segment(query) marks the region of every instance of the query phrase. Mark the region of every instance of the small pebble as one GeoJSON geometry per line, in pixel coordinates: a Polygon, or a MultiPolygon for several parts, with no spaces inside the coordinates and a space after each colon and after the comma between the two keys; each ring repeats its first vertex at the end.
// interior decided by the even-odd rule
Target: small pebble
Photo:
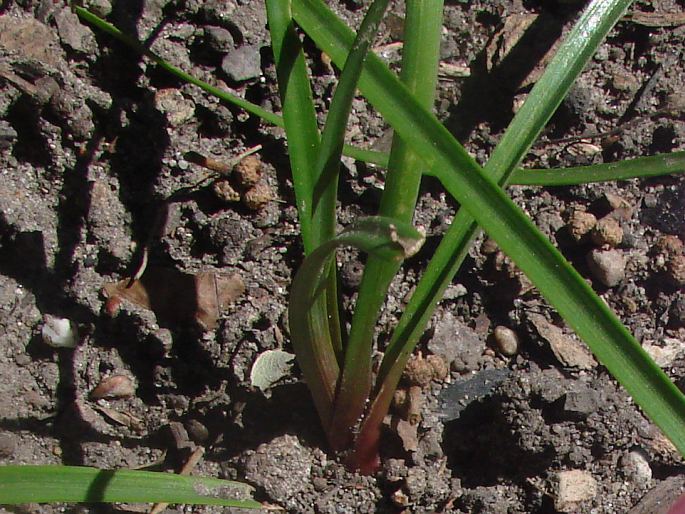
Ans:
{"type": "Polygon", "coordinates": [[[633,450],[621,458],[620,465],[624,475],[632,482],[639,484],[644,484],[648,482],[652,479],[652,470],[648,460],[644,451],[638,450],[633,450]]]}
{"type": "Polygon", "coordinates": [[[598,246],[603,246],[616,247],[621,244],[623,237],[623,230],[617,220],[611,217],[604,217],[598,221],[591,231],[591,237],[593,242],[598,246]]]}
{"type": "Polygon", "coordinates": [[[574,211],[567,225],[569,231],[574,240],[578,242],[580,241],[594,228],[597,223],[597,219],[593,214],[583,211],[574,211]]]}
{"type": "Polygon", "coordinates": [[[112,6],[110,0],[87,0],[83,4],[88,10],[102,18],[106,18],[110,14],[112,10],[112,6]]]}
{"type": "Polygon", "coordinates": [[[604,196],[604,198],[609,208],[613,211],[612,216],[617,219],[626,220],[631,218],[634,210],[630,202],[621,196],[616,194],[607,192],[604,196]]]}
{"type": "Polygon", "coordinates": [[[128,377],[124,375],[114,375],[109,377],[103,378],[92,392],[91,397],[95,399],[106,398],[123,398],[133,396],[135,392],[135,386],[132,380],[128,377]]]}
{"type": "Polygon", "coordinates": [[[221,65],[222,70],[231,81],[240,82],[256,78],[261,75],[261,64],[260,47],[255,45],[245,45],[228,53],[223,59],[221,65]]]}
{"type": "Polygon", "coordinates": [[[607,287],[613,287],[619,284],[625,277],[626,259],[620,250],[611,249],[613,250],[594,250],[588,254],[587,259],[588,265],[595,278],[607,287]]]}
{"type": "Polygon", "coordinates": [[[644,349],[656,363],[656,364],[662,368],[666,368],[673,364],[677,357],[685,352],[685,343],[678,338],[664,337],[660,344],[656,344],[653,342],[644,342],[642,345],[644,349]]]}
{"type": "Polygon", "coordinates": [[[554,497],[554,506],[557,512],[569,513],[580,511],[578,503],[590,500],[596,496],[597,492],[597,484],[595,479],[590,473],[580,470],[559,471],[555,477],[556,489],[554,497]]]}
{"type": "Polygon", "coordinates": [[[216,26],[204,26],[205,42],[208,48],[219,53],[225,53],[231,50],[234,45],[234,40],[230,32],[224,28],[216,26]]]}
{"type": "Polygon", "coordinates": [[[43,340],[46,344],[55,348],[73,348],[77,345],[78,339],[78,335],[75,324],[65,318],[60,318],[50,315],[44,315],[44,323],[41,332],[43,340]]]}
{"type": "Polygon", "coordinates": [[[643,203],[644,201],[644,206],[651,209],[651,208],[655,208],[658,204],[658,200],[656,195],[652,193],[649,193],[644,196],[643,203]]]}
{"type": "Polygon", "coordinates": [[[85,54],[93,54],[97,49],[97,44],[94,35],[89,26],[82,24],[77,15],[68,8],[64,8],[54,15],[54,19],[60,39],[64,45],[68,46],[75,51],[85,54]]]}
{"type": "Polygon", "coordinates": [[[209,438],[209,431],[206,426],[202,423],[194,419],[188,419],[184,424],[185,427],[189,436],[195,443],[200,444],[204,444],[209,438]]]}
{"type": "Polygon", "coordinates": [[[499,325],[494,330],[494,338],[499,352],[506,356],[510,357],[515,355],[518,353],[520,342],[518,335],[511,328],[499,325]]]}
{"type": "Polygon", "coordinates": [[[448,300],[452,300],[466,295],[469,292],[463,284],[457,283],[459,284],[452,284],[448,286],[443,295],[443,299],[448,300]]]}
{"type": "Polygon", "coordinates": [[[566,414],[576,419],[584,419],[597,410],[598,401],[597,396],[594,390],[588,388],[574,391],[570,391],[564,395],[563,409],[566,414]]]}

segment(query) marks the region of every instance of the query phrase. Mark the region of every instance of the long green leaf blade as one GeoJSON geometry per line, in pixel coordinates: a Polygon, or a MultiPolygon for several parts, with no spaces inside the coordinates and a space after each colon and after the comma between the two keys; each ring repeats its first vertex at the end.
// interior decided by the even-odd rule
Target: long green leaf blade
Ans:
{"type": "MultiPolygon", "coordinates": [[[[425,111],[387,70],[373,65],[371,58],[360,83],[363,93],[402,137],[411,145],[446,187],[531,280],[545,297],[589,346],[598,358],[626,389],[645,412],[666,434],[681,452],[685,455],[685,397],[652,360],[606,305],[523,213],[485,173],[431,113],[425,111]]],[[[326,45],[340,35],[340,21],[321,3],[314,0],[293,0],[293,12],[297,21],[319,45],[326,45]]],[[[606,1],[593,2],[593,8],[614,10],[620,2],[606,1]]],[[[507,168],[504,158],[496,163],[498,168],[507,168]]]]}
{"type": "Polygon", "coordinates": [[[680,151],[667,154],[661,154],[609,163],[597,164],[570,168],[552,169],[517,169],[512,175],[510,183],[520,185],[561,186],[597,182],[626,180],[636,178],[645,178],[685,172],[685,151],[680,151]]]}
{"type": "Polygon", "coordinates": [[[209,478],[178,475],[169,473],[125,470],[102,470],[90,467],[39,465],[0,465],[0,504],[12,505],[26,503],[69,502],[96,502],[159,503],[218,505],[254,509],[262,508],[261,504],[252,499],[253,488],[248,485],[232,481],[209,478]]]}
{"type": "Polygon", "coordinates": [[[329,268],[333,265],[336,248],[345,245],[353,246],[389,262],[400,260],[416,253],[424,241],[424,236],[410,225],[392,219],[380,217],[359,219],[339,235],[315,249],[305,260],[293,280],[289,305],[289,322],[291,337],[297,360],[312,393],[317,410],[325,428],[335,430],[328,424],[332,418],[332,408],[335,391],[335,386],[328,378],[338,372],[337,366],[321,354],[326,351],[319,343],[328,334],[328,324],[326,319],[317,308],[321,303],[320,299],[325,290],[329,274],[329,268]],[[327,370],[326,365],[336,367],[327,370]]]}
{"type": "MultiPolygon", "coordinates": [[[[592,1],[582,14],[506,130],[504,135],[484,168],[485,173],[502,185],[508,184],[511,175],[558,106],[601,42],[628,7],[630,0],[592,1]]],[[[461,209],[439,246],[421,281],[425,283],[417,286],[415,302],[411,302],[398,325],[397,337],[393,336],[379,373],[379,380],[383,380],[390,366],[399,366],[408,357],[407,346],[414,347],[434,308],[454,276],[444,272],[449,267],[455,274],[467,254],[467,250],[478,231],[475,220],[461,209]],[[414,326],[414,332],[405,340],[404,336],[407,324],[414,326]],[[409,318],[418,316],[422,320],[417,324],[409,318]],[[413,311],[417,306],[422,306],[425,310],[413,311]]]]}
{"type": "Polygon", "coordinates": [[[337,188],[340,163],[348,120],[352,107],[358,80],[368,51],[373,42],[389,0],[375,0],[371,5],[360,26],[359,30],[346,60],[332,98],[330,108],[327,115],[315,168],[316,172],[316,183],[314,187],[314,229],[317,234],[316,241],[320,244],[332,238],[335,232],[335,212],[337,197],[337,188]]]}
{"type": "Polygon", "coordinates": [[[266,5],[272,44],[283,111],[283,122],[288,142],[288,148],[299,219],[304,246],[306,255],[321,243],[316,236],[316,227],[312,223],[314,190],[317,179],[315,164],[319,146],[319,135],[314,105],[305,61],[300,40],[295,30],[290,11],[290,2],[282,0],[267,0],[266,5]]]}
{"type": "MultiPolygon", "coordinates": [[[[313,217],[312,224],[317,244],[321,244],[334,236],[336,225],[336,212],[340,164],[348,121],[357,87],[357,82],[370,47],[373,42],[388,4],[390,0],[377,0],[372,3],[360,25],[359,29],[342,71],[332,99],[322,135],[316,167],[316,180],[313,193],[313,217]]],[[[336,271],[335,267],[330,267],[326,296],[329,329],[338,360],[342,365],[343,355],[340,321],[338,313],[338,301],[336,271]]],[[[336,436],[329,442],[334,449],[341,449],[341,443],[336,436]]],[[[334,436],[342,432],[338,423],[332,420],[336,429],[328,432],[334,436]]],[[[363,404],[365,397],[358,399],[363,404]]],[[[340,391],[340,379],[337,390],[340,391]]],[[[338,409],[334,408],[334,416],[338,409]]],[[[343,366],[343,372],[347,366],[343,366]]]]}
{"type": "MultiPolygon", "coordinates": [[[[372,256],[366,262],[357,300],[345,354],[345,364],[341,376],[332,425],[336,428],[341,438],[338,446],[347,447],[352,440],[354,427],[366,408],[366,400],[371,388],[371,360],[374,329],[390,283],[399,268],[399,263],[393,265],[372,256]],[[363,389],[366,394],[359,394],[363,389]]],[[[406,5],[401,79],[421,105],[432,110],[436,90],[443,4],[442,0],[407,0],[406,5]]],[[[379,214],[407,222],[411,222],[415,208],[424,165],[414,151],[396,136],[393,141],[379,214]]]]}
{"type": "MultiPolygon", "coordinates": [[[[315,196],[319,195],[315,190],[321,171],[317,166],[320,144],[315,110],[304,55],[299,37],[295,30],[290,10],[290,2],[286,0],[267,0],[266,5],[273,50],[275,58],[291,167],[302,236],[306,255],[310,254],[322,243],[320,235],[321,210],[314,220],[315,196]]],[[[308,318],[314,336],[309,340],[293,342],[305,376],[313,395],[317,409],[325,426],[329,422],[339,376],[339,355],[342,350],[341,336],[338,318],[334,268],[330,268],[324,295],[318,295],[309,307],[308,318]]],[[[297,328],[291,337],[295,340],[297,328]]]]}

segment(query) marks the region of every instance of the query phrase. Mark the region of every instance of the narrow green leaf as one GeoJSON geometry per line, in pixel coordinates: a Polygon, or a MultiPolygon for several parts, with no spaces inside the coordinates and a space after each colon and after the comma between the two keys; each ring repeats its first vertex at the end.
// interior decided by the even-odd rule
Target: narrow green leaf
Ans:
{"type": "MultiPolygon", "coordinates": [[[[508,184],[509,178],[564,97],[605,36],[627,9],[630,0],[601,0],[590,3],[567,36],[522,106],[518,111],[484,168],[485,173],[502,185],[508,184]]],[[[431,314],[453,277],[453,273],[445,273],[447,268],[456,273],[467,254],[467,250],[478,231],[474,218],[461,209],[440,244],[422,279],[417,287],[415,301],[408,306],[386,351],[386,356],[379,372],[379,380],[383,380],[390,366],[401,366],[408,356],[407,346],[414,347],[431,314]],[[412,325],[413,331],[410,336],[406,332],[407,325],[412,325]],[[409,318],[419,315],[419,324],[409,318]],[[424,310],[413,311],[419,304],[424,310]],[[409,336],[406,340],[399,336],[409,336]]],[[[440,169],[438,174],[447,175],[447,170],[440,169]]],[[[399,376],[397,371],[393,374],[399,376]]]]}
{"type": "Polygon", "coordinates": [[[319,145],[319,135],[315,110],[305,61],[299,37],[295,31],[290,11],[290,2],[282,0],[267,0],[266,3],[272,48],[274,55],[280,94],[283,107],[283,118],[288,144],[289,156],[302,237],[306,254],[310,253],[320,242],[317,236],[317,229],[312,223],[314,189],[317,179],[317,171],[315,166],[319,145]]]}
{"type": "Polygon", "coordinates": [[[335,249],[344,245],[352,246],[391,262],[399,261],[416,253],[424,241],[424,235],[408,224],[381,217],[372,217],[358,220],[336,237],[314,250],[305,260],[293,280],[289,304],[289,324],[292,342],[298,362],[314,398],[315,405],[324,426],[328,431],[331,417],[337,379],[339,370],[336,365],[321,355],[326,350],[321,348],[320,340],[327,335],[328,327],[327,321],[316,308],[320,305],[319,298],[324,293],[330,266],[334,264],[335,249]]]}
{"type": "Polygon", "coordinates": [[[560,169],[516,169],[511,178],[511,183],[521,185],[534,185],[551,186],[574,185],[594,182],[615,181],[637,178],[644,178],[685,172],[685,152],[681,151],[668,154],[661,154],[616,162],[560,169]]]}
{"type": "MultiPolygon", "coordinates": [[[[316,244],[321,244],[334,236],[336,225],[336,212],[340,162],[348,121],[357,87],[357,82],[368,51],[375,38],[380,23],[390,0],[374,0],[362,21],[342,71],[333,95],[323,131],[315,171],[316,182],[314,186],[312,223],[316,244]]],[[[343,360],[342,340],[338,306],[336,268],[331,266],[326,295],[329,329],[333,346],[339,363],[343,360]]],[[[340,448],[337,440],[330,440],[331,446],[335,449],[340,448]]],[[[358,400],[363,404],[365,397],[358,400]]]]}
{"type": "Polygon", "coordinates": [[[332,238],[335,232],[337,190],[340,162],[349,115],[351,111],[358,80],[368,51],[375,38],[380,23],[390,0],[375,0],[368,9],[346,60],[333,95],[323,131],[315,168],[316,185],[314,185],[313,208],[314,229],[317,234],[316,243],[320,244],[332,238]]]}
{"type": "MultiPolygon", "coordinates": [[[[389,285],[399,268],[399,263],[394,266],[383,260],[370,257],[366,263],[360,287],[345,353],[345,364],[343,368],[332,423],[340,439],[336,442],[338,447],[348,447],[352,440],[354,427],[366,408],[366,401],[371,388],[371,361],[374,331],[380,310],[386,298],[389,285]]],[[[432,109],[436,90],[443,4],[442,0],[408,0],[406,4],[401,81],[405,83],[418,102],[428,109],[432,109]]],[[[407,222],[411,222],[415,208],[424,165],[418,156],[398,137],[394,136],[379,214],[407,222]]]]}
{"type": "Polygon", "coordinates": [[[87,467],[40,465],[0,465],[0,504],[12,505],[25,503],[76,502],[94,503],[98,502],[159,503],[218,505],[255,509],[262,508],[261,504],[252,499],[253,488],[248,485],[232,481],[209,478],[178,475],[169,473],[125,470],[103,470],[87,467]]]}
{"type": "Polygon", "coordinates": [[[277,126],[284,126],[281,118],[275,114],[234,94],[229,93],[204,82],[172,65],[144,46],[134,38],[124,33],[109,23],[90,12],[86,9],[75,5],[73,9],[80,18],[112,36],[141,54],[146,56],[163,69],[184,81],[195,85],[212,95],[222,100],[237,106],[277,126]]]}
{"type": "MultiPolygon", "coordinates": [[[[685,455],[685,397],[646,353],[608,307],[521,211],[463,149],[435,117],[420,106],[398,80],[383,67],[373,66],[370,58],[360,83],[361,90],[390,124],[421,157],[448,190],[468,211],[531,280],[547,300],[590,347],[597,357],[626,389],[645,412],[666,434],[681,452],[685,455]]],[[[337,18],[321,2],[314,0],[293,0],[293,14],[300,25],[322,48],[338,42],[338,37],[346,31],[337,18]]],[[[595,30],[597,21],[603,19],[603,12],[622,13],[628,3],[608,0],[598,0],[591,3],[588,29],[595,30]]],[[[499,173],[505,173],[516,164],[522,155],[521,149],[513,146],[509,152],[500,151],[491,168],[499,173]]],[[[548,106],[532,105],[531,112],[536,124],[545,119],[548,106]]],[[[507,144],[518,144],[525,147],[532,141],[529,134],[513,135],[507,144]]]]}

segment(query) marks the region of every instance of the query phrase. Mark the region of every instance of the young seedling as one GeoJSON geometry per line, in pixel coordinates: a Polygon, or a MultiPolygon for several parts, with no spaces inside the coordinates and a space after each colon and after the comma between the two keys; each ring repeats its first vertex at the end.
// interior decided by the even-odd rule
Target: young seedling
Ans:
{"type": "MultiPolygon", "coordinates": [[[[376,468],[381,423],[403,369],[444,290],[458,269],[480,225],[518,265],[655,423],[661,427],[681,452],[685,452],[685,398],[586,283],[500,188],[509,183],[548,185],[574,184],[684,171],[685,152],[566,170],[521,170],[516,168],[606,34],[627,9],[629,0],[592,0],[515,117],[484,169],[477,164],[431,114],[442,3],[408,1],[401,83],[373,54],[365,55],[386,2],[373,2],[357,37],[319,0],[266,1],[283,107],[283,118],[226,94],[179,71],[146,50],[139,49],[170,72],[277,125],[285,127],[306,259],[293,284],[291,314],[293,345],[333,449],[352,449],[351,465],[369,473],[376,468]],[[397,233],[408,233],[421,175],[435,176],[462,206],[426,270],[389,342],[374,383],[370,359],[375,323],[389,283],[407,252],[400,249],[397,233]],[[334,235],[338,163],[341,152],[388,167],[384,195],[379,210],[380,218],[360,221],[338,236],[334,235]],[[390,157],[342,145],[349,105],[356,86],[395,129],[396,137],[390,157]],[[323,133],[319,135],[304,57],[293,19],[343,71],[323,133]],[[349,335],[343,335],[338,315],[333,247],[352,243],[370,252],[349,335]],[[379,236],[383,247],[395,245],[394,261],[387,253],[376,255],[366,243],[379,236]]],[[[81,9],[77,13],[122,40],[127,37],[81,9]]],[[[412,249],[421,238],[415,233],[411,243],[412,249]]]]}
{"type": "MultiPolygon", "coordinates": [[[[363,281],[342,360],[316,338],[297,351],[299,360],[311,360],[302,368],[315,397],[324,389],[317,373],[329,382],[337,376],[336,387],[327,386],[326,409],[318,408],[333,448],[354,447],[350,465],[371,473],[378,465],[377,451],[381,424],[405,364],[440,297],[461,264],[480,224],[529,278],[647,413],[669,436],[679,449],[685,452],[685,398],[574,269],[498,187],[507,184],[512,174],[606,33],[623,14],[629,1],[596,0],[590,3],[511,124],[484,169],[478,166],[421,102],[377,60],[369,56],[359,82],[360,90],[394,128],[395,132],[416,155],[415,167],[426,166],[426,173],[439,179],[448,192],[462,205],[414,293],[388,345],[370,397],[370,358],[375,320],[387,284],[397,268],[367,263],[369,290],[363,281]]],[[[346,61],[353,34],[318,0],[292,0],[292,15],[303,30],[341,67],[346,61]]],[[[301,70],[295,66],[278,72],[281,89],[289,92],[301,70]]],[[[274,45],[277,63],[292,62],[279,59],[279,52],[295,56],[297,49],[274,45]]],[[[322,331],[326,326],[326,311],[311,311],[322,331]]],[[[276,21],[276,14],[288,15],[273,9],[269,21],[288,28],[289,19],[276,21]]],[[[397,213],[413,211],[413,203],[406,197],[397,213]]],[[[285,128],[289,138],[295,127],[288,128],[287,101],[284,97],[285,128]]],[[[386,177],[386,191],[394,178],[392,167],[386,177]]],[[[407,3],[407,26],[411,27],[411,2],[407,3]]],[[[310,214],[300,211],[301,220],[310,214]]],[[[290,39],[296,48],[299,41],[290,39]]]]}

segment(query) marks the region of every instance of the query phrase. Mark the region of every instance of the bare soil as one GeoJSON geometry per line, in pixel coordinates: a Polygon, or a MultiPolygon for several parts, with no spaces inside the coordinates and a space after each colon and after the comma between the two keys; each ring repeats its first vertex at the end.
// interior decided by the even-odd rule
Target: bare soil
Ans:
{"type": "MultiPolygon", "coordinates": [[[[286,319],[289,283],[303,257],[283,132],[205,95],[105,35],[83,25],[62,2],[23,0],[0,5],[0,463],[83,465],[177,471],[199,446],[206,450],[195,474],[242,480],[256,486],[258,499],[289,512],[662,513],[685,489],[682,458],[492,243],[481,237],[439,308],[420,347],[422,356],[441,355],[450,363],[449,373],[423,388],[414,407],[420,417],[414,433],[401,430],[397,411],[385,434],[382,471],[372,478],[349,473],[328,449],[297,367],[265,393],[252,386],[249,374],[258,355],[273,349],[291,350],[286,319]],[[217,194],[216,176],[188,152],[225,162],[258,144],[267,202],[256,208],[217,194]],[[146,248],[150,308],[103,295],[103,286],[130,278],[140,266],[146,248]],[[193,276],[238,277],[240,283],[224,298],[198,297],[193,276]],[[44,341],[43,327],[68,319],[79,340],[75,348],[53,348],[44,341]],[[513,330],[518,340],[504,339],[492,336],[499,325],[513,330]],[[220,318],[199,311],[209,301],[219,301],[220,318]]],[[[685,303],[682,244],[685,237],[685,179],[677,176],[575,187],[511,187],[511,195],[578,268],[681,388],[685,388],[685,303]],[[580,210],[613,221],[608,234],[573,238],[570,222],[580,210]]],[[[685,149],[685,3],[680,0],[637,2],[632,16],[618,23],[524,162],[529,167],[563,167],[618,160],[685,149]]],[[[584,3],[575,1],[457,0],[446,2],[441,59],[453,68],[441,78],[436,113],[479,161],[484,163],[560,37],[570,26],[584,3]]],[[[115,2],[92,0],[84,3],[179,67],[277,112],[279,103],[262,2],[208,0],[115,2]]],[[[425,180],[415,220],[429,230],[426,247],[403,268],[393,285],[377,331],[380,353],[412,289],[457,208],[434,181],[425,180]]],[[[341,226],[360,215],[374,214],[383,184],[383,172],[348,159],[342,183],[341,226]]],[[[356,145],[386,148],[388,128],[361,98],[355,102],[349,138],[356,145]]],[[[402,3],[396,3],[384,24],[378,49],[391,66],[398,66],[402,3]]],[[[335,83],[335,73],[310,43],[315,98],[324,113],[335,83]]],[[[148,506],[28,505],[5,512],[147,512],[148,506]]],[[[345,303],[351,311],[363,257],[342,251],[339,261],[345,303]]],[[[368,0],[330,3],[351,24],[358,24],[368,0]]],[[[170,507],[167,512],[228,512],[215,507],[170,507]]]]}

